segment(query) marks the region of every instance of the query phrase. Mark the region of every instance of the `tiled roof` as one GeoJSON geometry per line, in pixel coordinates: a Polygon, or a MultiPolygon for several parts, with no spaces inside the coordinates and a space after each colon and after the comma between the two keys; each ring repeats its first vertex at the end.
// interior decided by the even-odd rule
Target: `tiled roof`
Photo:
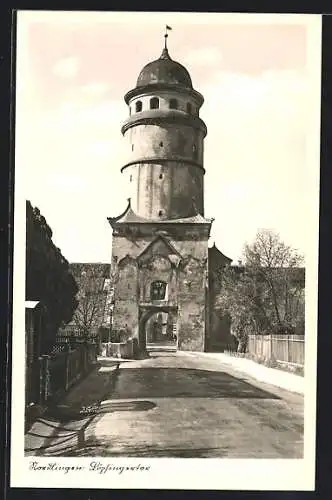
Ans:
{"type": "Polygon", "coordinates": [[[110,264],[106,263],[70,263],[69,267],[73,275],[78,278],[83,274],[81,273],[86,273],[93,276],[103,278],[108,278],[110,274],[110,264]]]}
{"type": "Polygon", "coordinates": [[[230,264],[232,261],[232,259],[223,254],[217,247],[214,242],[214,245],[208,249],[209,261],[213,261],[214,264],[230,264]]]}
{"type": "Polygon", "coordinates": [[[126,210],[122,214],[117,217],[109,217],[108,220],[112,226],[115,223],[152,223],[168,224],[179,223],[190,223],[211,224],[213,221],[213,219],[203,217],[201,214],[197,213],[190,217],[174,219],[169,219],[163,220],[159,219],[153,220],[144,218],[136,214],[133,210],[129,198],[128,203],[126,210]]]}

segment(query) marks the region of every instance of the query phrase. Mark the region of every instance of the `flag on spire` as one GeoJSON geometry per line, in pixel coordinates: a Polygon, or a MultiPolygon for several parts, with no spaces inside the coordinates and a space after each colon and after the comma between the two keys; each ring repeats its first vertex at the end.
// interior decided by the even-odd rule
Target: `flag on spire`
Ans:
{"type": "Polygon", "coordinates": [[[171,28],[173,27],[171,27],[168,25],[166,25],[165,34],[164,36],[165,40],[165,48],[167,51],[167,45],[168,31],[173,29],[171,28]]]}

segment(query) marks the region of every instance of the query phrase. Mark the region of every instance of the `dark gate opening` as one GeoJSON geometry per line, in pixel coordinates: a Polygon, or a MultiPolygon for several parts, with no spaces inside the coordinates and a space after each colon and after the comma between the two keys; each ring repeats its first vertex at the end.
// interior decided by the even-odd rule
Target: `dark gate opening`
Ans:
{"type": "Polygon", "coordinates": [[[149,310],[145,310],[142,314],[140,322],[140,336],[145,345],[147,350],[160,349],[166,349],[168,348],[173,350],[177,349],[178,340],[177,335],[177,311],[172,309],[162,308],[159,311],[156,307],[149,310]]]}

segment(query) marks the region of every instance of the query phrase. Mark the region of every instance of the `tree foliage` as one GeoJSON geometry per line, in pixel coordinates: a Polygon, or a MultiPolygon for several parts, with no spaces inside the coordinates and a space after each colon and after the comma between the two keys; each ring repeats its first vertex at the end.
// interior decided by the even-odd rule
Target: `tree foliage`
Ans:
{"type": "Polygon", "coordinates": [[[76,298],[77,286],[74,278],[69,269],[69,264],[52,240],[52,231],[37,207],[33,208],[28,200],[26,206],[26,299],[40,301],[44,307],[44,322],[41,340],[41,353],[48,353],[55,341],[57,331],[60,326],[67,323],[71,320],[77,304],[76,298]]]}
{"type": "Polygon", "coordinates": [[[232,323],[232,331],[239,341],[239,350],[244,349],[246,344],[249,333],[259,334],[276,333],[294,333],[295,329],[299,324],[304,322],[304,278],[303,257],[289,246],[282,242],[278,234],[268,230],[262,230],[257,233],[254,243],[245,245],[243,254],[244,260],[244,266],[228,266],[221,271],[219,277],[221,281],[221,292],[217,301],[218,306],[230,315],[232,323]]]}
{"type": "Polygon", "coordinates": [[[104,326],[107,321],[107,306],[110,306],[109,301],[111,290],[110,286],[109,265],[105,264],[72,264],[71,268],[79,288],[77,296],[78,306],[73,317],[73,323],[87,336],[97,333],[100,327],[104,326]]]}

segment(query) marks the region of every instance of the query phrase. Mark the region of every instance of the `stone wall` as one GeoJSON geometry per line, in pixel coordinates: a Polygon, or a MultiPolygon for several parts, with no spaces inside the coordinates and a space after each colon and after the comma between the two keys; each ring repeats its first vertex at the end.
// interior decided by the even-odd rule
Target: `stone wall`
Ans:
{"type": "Polygon", "coordinates": [[[205,291],[207,284],[206,278],[207,276],[207,265],[205,259],[194,259],[192,258],[180,273],[179,278],[179,293],[178,298],[179,317],[178,326],[178,346],[180,350],[204,351],[205,341],[206,304],[205,302],[206,298],[205,291]]]}
{"type": "Polygon", "coordinates": [[[143,159],[150,158],[162,158],[167,159],[173,156],[177,156],[184,159],[197,161],[199,164],[203,164],[203,133],[199,130],[195,129],[189,125],[169,124],[144,124],[133,127],[128,130],[129,151],[128,162],[134,161],[139,158],[143,159]],[[196,149],[197,155],[193,155],[196,149]]]}
{"type": "Polygon", "coordinates": [[[136,213],[142,217],[159,220],[171,219],[185,217],[194,215],[193,198],[198,211],[202,214],[204,210],[203,203],[203,183],[204,171],[198,166],[185,163],[180,160],[176,162],[156,160],[156,162],[152,164],[148,162],[136,163],[129,166],[124,171],[128,179],[129,193],[133,209],[136,213]]]}
{"type": "Polygon", "coordinates": [[[138,316],[138,270],[136,262],[132,259],[126,259],[121,261],[116,267],[116,279],[114,283],[115,291],[115,297],[113,313],[113,329],[116,331],[127,328],[129,336],[138,337],[138,326],[137,322],[138,316]]]}
{"type": "Polygon", "coordinates": [[[235,348],[235,342],[234,338],[231,334],[231,325],[229,317],[226,316],[223,311],[216,307],[216,297],[222,293],[222,286],[220,278],[220,272],[223,268],[231,263],[231,259],[222,254],[215,245],[209,249],[208,254],[209,294],[209,336],[207,340],[206,349],[208,351],[217,351],[221,352],[226,349],[235,348]]]}

